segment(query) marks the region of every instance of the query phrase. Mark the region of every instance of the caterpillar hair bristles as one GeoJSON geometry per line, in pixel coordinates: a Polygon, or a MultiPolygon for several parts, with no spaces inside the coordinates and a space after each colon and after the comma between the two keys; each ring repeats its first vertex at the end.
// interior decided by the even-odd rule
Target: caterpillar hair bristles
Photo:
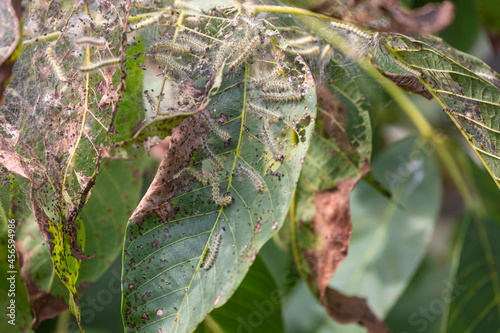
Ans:
{"type": "Polygon", "coordinates": [[[218,170],[222,171],[224,168],[222,164],[214,153],[210,150],[206,141],[203,137],[202,140],[202,145],[205,152],[214,163],[218,169],[218,170]]]}
{"type": "Polygon", "coordinates": [[[232,197],[230,196],[226,196],[222,197],[220,196],[219,183],[217,177],[217,173],[214,171],[211,172],[212,186],[212,197],[215,203],[220,206],[225,206],[229,205],[232,201],[232,197]]]}
{"type": "Polygon", "coordinates": [[[166,50],[170,50],[179,52],[183,53],[187,53],[191,52],[191,48],[187,45],[166,41],[161,41],[163,42],[159,42],[152,45],[149,52],[151,53],[155,53],[166,50]]]}
{"type": "Polygon", "coordinates": [[[406,64],[396,57],[393,60],[396,65],[402,69],[418,77],[422,76],[421,72],[418,71],[412,68],[408,65],[406,64]]]}
{"type": "Polygon", "coordinates": [[[264,138],[265,144],[271,153],[272,156],[275,161],[281,161],[284,157],[283,155],[279,153],[275,146],[274,141],[270,134],[266,125],[262,125],[262,133],[264,138]]]}
{"type": "Polygon", "coordinates": [[[53,49],[49,46],[46,50],[46,55],[51,66],[61,82],[67,82],[68,80],[61,67],[57,60],[55,59],[55,55],[53,49]]]}
{"type": "Polygon", "coordinates": [[[263,192],[265,188],[265,184],[260,178],[258,174],[252,169],[247,168],[242,166],[239,166],[235,171],[235,173],[240,173],[245,175],[252,183],[258,191],[263,192]]]}
{"type": "Polygon", "coordinates": [[[263,85],[262,89],[263,91],[267,91],[271,89],[275,89],[283,91],[288,91],[292,89],[291,85],[288,82],[279,80],[274,80],[276,81],[271,81],[263,85]]]}
{"type": "Polygon", "coordinates": [[[76,40],[76,44],[79,45],[84,46],[88,46],[101,47],[106,45],[106,40],[102,38],[99,38],[88,36],[76,40]]]}
{"type": "Polygon", "coordinates": [[[241,50],[241,54],[233,61],[229,64],[229,70],[232,71],[236,70],[239,67],[252,55],[257,45],[260,40],[260,36],[256,36],[250,40],[241,50]]]}
{"type": "MultiPolygon", "coordinates": [[[[158,53],[160,54],[154,54],[154,59],[166,65],[167,69],[173,70],[175,71],[185,73],[183,72],[188,72],[192,69],[191,68],[180,64],[174,60],[171,56],[164,54],[158,53]]],[[[150,54],[147,55],[151,56],[150,54]]]]}
{"type": "Polygon", "coordinates": [[[217,254],[219,250],[221,239],[222,234],[216,234],[213,240],[212,245],[208,245],[208,252],[205,258],[205,260],[203,264],[203,269],[208,270],[211,268],[215,260],[217,254]]]}
{"type": "Polygon", "coordinates": [[[105,67],[119,65],[121,61],[121,60],[118,56],[117,58],[113,58],[105,59],[99,62],[80,67],[79,71],[84,72],[88,72],[99,69],[105,67]]]}
{"type": "Polygon", "coordinates": [[[331,21],[331,25],[335,28],[346,31],[346,32],[351,33],[359,37],[360,38],[367,40],[372,40],[374,36],[371,34],[362,30],[357,27],[356,26],[340,22],[331,21]]]}
{"type": "Polygon", "coordinates": [[[205,185],[209,184],[208,183],[208,180],[204,177],[202,173],[196,170],[195,170],[188,167],[186,168],[185,168],[176,173],[173,177],[173,179],[177,179],[183,175],[184,174],[189,174],[201,183],[205,185]]]}
{"type": "Polygon", "coordinates": [[[283,93],[275,92],[271,92],[263,93],[259,96],[263,100],[267,100],[277,102],[277,103],[286,102],[300,101],[304,96],[304,94],[299,92],[289,91],[285,92],[281,92],[283,93]]]}
{"type": "Polygon", "coordinates": [[[247,104],[250,110],[264,117],[270,118],[275,121],[279,121],[282,120],[282,117],[274,113],[266,108],[262,106],[257,105],[250,103],[247,104]]]}
{"type": "Polygon", "coordinates": [[[279,65],[278,64],[270,74],[259,79],[253,79],[253,82],[251,82],[255,85],[263,85],[269,81],[273,80],[281,74],[283,70],[283,67],[279,65]]]}
{"type": "Polygon", "coordinates": [[[185,34],[182,35],[178,37],[178,41],[185,44],[189,44],[194,48],[201,52],[207,52],[209,49],[209,45],[195,37],[185,34]]]}
{"type": "Polygon", "coordinates": [[[231,138],[229,134],[214,123],[214,121],[204,112],[206,111],[201,111],[200,114],[205,122],[213,133],[215,134],[225,141],[229,141],[230,137],[231,138]]]}

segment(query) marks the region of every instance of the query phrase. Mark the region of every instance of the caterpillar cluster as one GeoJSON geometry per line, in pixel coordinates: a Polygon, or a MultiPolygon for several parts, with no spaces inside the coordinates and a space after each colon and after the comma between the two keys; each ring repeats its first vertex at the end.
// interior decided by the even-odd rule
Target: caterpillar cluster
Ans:
{"type": "Polygon", "coordinates": [[[210,150],[206,141],[203,137],[202,140],[202,145],[205,152],[210,158],[219,170],[222,171],[224,167],[223,166],[222,164],[215,154],[210,150]]]}
{"type": "Polygon", "coordinates": [[[83,66],[79,68],[81,72],[88,72],[96,70],[105,67],[112,66],[120,64],[121,60],[118,56],[117,58],[113,58],[105,59],[99,62],[83,66]]]}
{"type": "Polygon", "coordinates": [[[196,170],[195,170],[188,167],[186,168],[185,168],[176,173],[173,177],[173,179],[177,179],[183,175],[184,174],[189,174],[201,183],[205,185],[209,184],[208,183],[208,180],[204,177],[202,173],[196,170]]]}
{"type": "Polygon", "coordinates": [[[201,52],[208,52],[209,50],[209,45],[199,39],[189,35],[185,34],[186,35],[180,35],[178,39],[181,43],[186,44],[190,44],[192,48],[193,48],[201,52]]]}
{"type": "Polygon", "coordinates": [[[226,60],[226,58],[231,51],[232,44],[233,43],[225,42],[220,48],[216,55],[215,62],[213,68],[215,73],[217,73],[223,65],[226,60]]]}
{"type": "Polygon", "coordinates": [[[247,168],[242,166],[241,166],[235,170],[235,173],[240,173],[246,176],[252,183],[256,188],[258,191],[263,192],[265,188],[265,184],[264,183],[256,172],[252,169],[247,168]]]}
{"type": "Polygon", "coordinates": [[[220,196],[219,183],[217,177],[217,173],[213,171],[212,173],[211,171],[212,187],[212,197],[215,203],[220,206],[225,206],[229,205],[232,201],[232,197],[230,196],[226,196],[222,197],[220,196]]]}
{"type": "Polygon", "coordinates": [[[246,43],[242,48],[239,56],[229,64],[229,69],[230,71],[234,71],[247,61],[250,56],[252,55],[260,40],[260,39],[259,35],[255,36],[246,43]]]}
{"type": "Polygon", "coordinates": [[[206,258],[203,264],[203,269],[208,270],[211,268],[214,262],[220,247],[221,239],[222,235],[220,234],[216,234],[212,242],[212,245],[209,245],[208,250],[208,254],[207,252],[206,258]]]}
{"type": "Polygon", "coordinates": [[[200,112],[200,113],[205,123],[207,124],[211,131],[225,141],[229,141],[231,137],[227,132],[223,130],[213,122],[213,120],[203,111],[200,112]]]}
{"type": "Polygon", "coordinates": [[[187,45],[173,42],[166,41],[162,41],[154,44],[150,47],[150,54],[154,54],[163,51],[174,51],[183,53],[187,53],[191,52],[191,47],[187,45]]]}
{"type": "Polygon", "coordinates": [[[68,80],[60,65],[56,59],[55,60],[55,55],[53,49],[49,46],[46,50],[46,54],[47,58],[53,69],[56,74],[61,82],[67,82],[68,80]]]}
{"type": "Polygon", "coordinates": [[[274,139],[270,136],[270,134],[266,125],[262,125],[262,134],[264,138],[265,142],[265,144],[272,155],[274,160],[277,161],[281,161],[284,157],[283,155],[278,152],[274,143],[274,139]]]}

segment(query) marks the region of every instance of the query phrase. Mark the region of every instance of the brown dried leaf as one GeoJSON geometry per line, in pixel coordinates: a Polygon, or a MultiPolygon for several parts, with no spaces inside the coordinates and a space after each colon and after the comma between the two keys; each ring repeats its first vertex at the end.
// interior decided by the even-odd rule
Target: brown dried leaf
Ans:
{"type": "Polygon", "coordinates": [[[22,157],[15,151],[15,145],[12,139],[5,138],[0,135],[0,165],[4,166],[8,170],[13,173],[17,174],[27,179],[31,179],[30,175],[31,173],[23,167],[22,161],[22,157]]]}
{"type": "Polygon", "coordinates": [[[335,290],[330,288],[327,288],[326,292],[321,299],[321,303],[325,308],[330,316],[337,322],[346,324],[349,323],[357,323],[364,326],[369,333],[388,333],[390,331],[383,321],[379,320],[372,312],[364,298],[346,296],[335,290]]]}
{"type": "Polygon", "coordinates": [[[454,19],[454,4],[448,0],[441,3],[430,3],[420,8],[410,10],[402,9],[399,0],[375,0],[353,1],[338,1],[326,0],[318,4],[313,5],[310,10],[324,14],[362,26],[380,31],[391,32],[414,35],[435,34],[442,30],[452,23],[454,19]]]}

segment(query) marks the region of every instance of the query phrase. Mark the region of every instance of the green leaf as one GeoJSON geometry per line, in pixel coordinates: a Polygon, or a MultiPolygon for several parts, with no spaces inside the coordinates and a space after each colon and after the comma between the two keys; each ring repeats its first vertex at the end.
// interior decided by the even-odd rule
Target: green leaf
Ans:
{"type": "Polygon", "coordinates": [[[329,285],[346,294],[367,298],[371,308],[379,317],[383,317],[391,308],[405,289],[420,263],[430,240],[439,211],[442,193],[440,174],[432,155],[433,147],[431,143],[421,138],[408,138],[396,143],[374,161],[372,165],[373,172],[379,181],[393,193],[393,199],[397,204],[387,198],[365,183],[360,183],[353,192],[351,198],[351,217],[354,225],[348,256],[334,276],[329,285]]]}
{"type": "Polygon", "coordinates": [[[481,60],[452,48],[434,36],[417,39],[400,35],[384,36],[381,41],[389,50],[421,76],[421,80],[438,101],[467,139],[492,176],[496,183],[500,186],[500,156],[498,152],[497,142],[500,142],[500,123],[495,119],[500,109],[500,76],[481,60]]]}
{"type": "Polygon", "coordinates": [[[307,66],[300,57],[283,53],[279,46],[285,46],[273,28],[262,22],[263,29],[245,20],[221,13],[219,19],[201,26],[199,32],[220,40],[214,41],[206,61],[199,62],[194,58],[189,65],[197,71],[180,74],[188,86],[204,87],[194,109],[201,109],[193,117],[186,119],[173,131],[170,147],[150,188],[128,223],[125,237],[123,261],[123,290],[122,311],[125,330],[166,331],[191,331],[215,308],[222,306],[238,287],[263,244],[279,229],[290,206],[303,159],[310,143],[316,110],[316,97],[314,82],[307,66]],[[300,93],[296,100],[279,103],[280,93],[267,100],[254,80],[272,73],[278,64],[283,68],[280,79],[290,78],[293,94],[300,93]],[[212,70],[219,51],[228,40],[242,43],[243,50],[232,56],[219,57],[225,65],[212,70]],[[262,115],[250,109],[250,104],[263,106],[282,119],[273,121],[272,115],[262,115]],[[195,178],[189,173],[178,174],[186,166],[200,173],[195,178]],[[223,77],[219,89],[211,89],[216,77],[223,77]],[[220,131],[228,132],[230,140],[223,141],[220,131]],[[216,256],[209,252],[209,247],[218,249],[216,256]],[[206,269],[200,267],[208,261],[213,264],[206,269]],[[255,38],[262,33],[264,44],[255,38]],[[210,177],[211,186],[203,184],[210,177]],[[254,53],[251,62],[245,57],[254,53]],[[227,36],[227,41],[222,41],[220,36],[227,36]],[[237,23],[236,28],[227,19],[237,23]],[[213,22],[223,22],[214,26],[213,22]],[[241,172],[243,166],[247,171],[241,172]]]}
{"type": "MultiPolygon", "coordinates": [[[[283,332],[283,322],[281,316],[281,299],[283,295],[282,291],[277,287],[274,281],[262,259],[258,256],[251,267],[240,286],[231,298],[221,307],[213,311],[204,321],[204,326],[215,331],[217,326],[225,332],[240,332],[256,330],[260,332],[283,332]]],[[[200,326],[197,331],[202,332],[200,326]]]]}

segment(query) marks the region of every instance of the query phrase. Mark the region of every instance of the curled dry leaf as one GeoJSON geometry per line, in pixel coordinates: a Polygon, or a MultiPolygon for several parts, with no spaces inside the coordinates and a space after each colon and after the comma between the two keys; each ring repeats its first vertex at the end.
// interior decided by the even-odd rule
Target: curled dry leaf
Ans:
{"type": "Polygon", "coordinates": [[[347,296],[331,288],[327,288],[325,293],[321,300],[322,305],[324,306],[330,316],[338,322],[346,324],[351,323],[358,323],[364,326],[369,333],[386,333],[390,332],[389,328],[385,324],[385,323],[376,317],[368,306],[366,299],[357,297],[353,297],[347,296]]]}
{"type": "Polygon", "coordinates": [[[441,3],[430,3],[420,8],[410,10],[402,9],[399,0],[391,0],[339,1],[326,0],[309,8],[313,11],[324,14],[362,26],[380,31],[395,32],[406,34],[435,34],[442,30],[452,23],[454,18],[454,4],[448,0],[441,3]]]}

